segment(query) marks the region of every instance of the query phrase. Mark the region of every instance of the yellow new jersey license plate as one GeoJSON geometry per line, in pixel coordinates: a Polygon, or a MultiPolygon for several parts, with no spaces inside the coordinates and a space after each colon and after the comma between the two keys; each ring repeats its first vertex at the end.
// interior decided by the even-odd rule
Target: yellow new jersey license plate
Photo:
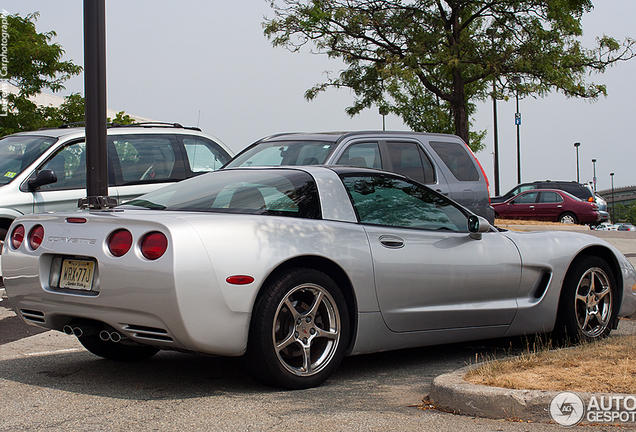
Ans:
{"type": "Polygon", "coordinates": [[[95,263],[92,261],[70,260],[64,260],[62,264],[59,287],[64,288],[86,290],[91,290],[95,263]]]}

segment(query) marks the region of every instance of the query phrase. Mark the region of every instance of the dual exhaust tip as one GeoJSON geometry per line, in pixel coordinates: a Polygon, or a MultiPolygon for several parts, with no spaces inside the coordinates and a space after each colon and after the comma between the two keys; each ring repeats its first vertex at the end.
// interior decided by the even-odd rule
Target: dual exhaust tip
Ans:
{"type": "MultiPolygon", "coordinates": [[[[63,328],[64,333],[68,335],[73,335],[77,337],[88,336],[95,334],[97,330],[94,327],[78,326],[65,325],[63,328]]],[[[110,341],[116,343],[120,342],[122,338],[121,334],[115,331],[101,330],[99,333],[99,338],[103,341],[110,341]]]]}

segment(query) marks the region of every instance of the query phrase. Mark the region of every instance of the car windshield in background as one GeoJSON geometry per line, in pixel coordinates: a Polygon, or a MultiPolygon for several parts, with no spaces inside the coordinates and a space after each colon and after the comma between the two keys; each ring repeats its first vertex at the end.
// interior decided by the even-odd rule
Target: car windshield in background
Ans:
{"type": "Polygon", "coordinates": [[[0,140],[0,185],[8,184],[15,177],[27,168],[57,141],[57,138],[50,137],[22,136],[10,136],[0,140]]]}
{"type": "Polygon", "coordinates": [[[323,164],[332,151],[336,148],[336,143],[332,142],[312,141],[281,141],[277,142],[265,142],[258,144],[239,155],[226,166],[226,168],[235,167],[266,166],[305,165],[318,165],[323,164]]]}
{"type": "Polygon", "coordinates": [[[313,178],[307,172],[291,170],[237,170],[217,171],[186,180],[142,196],[123,205],[119,208],[144,208],[155,210],[234,213],[288,216],[315,219],[319,219],[321,216],[316,185],[313,178]]]}

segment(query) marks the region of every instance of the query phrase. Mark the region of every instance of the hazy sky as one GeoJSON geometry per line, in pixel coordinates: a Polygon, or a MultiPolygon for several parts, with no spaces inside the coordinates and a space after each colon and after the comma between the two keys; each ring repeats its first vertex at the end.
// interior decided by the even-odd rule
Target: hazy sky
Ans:
{"type": "MultiPolygon", "coordinates": [[[[324,70],[339,71],[344,66],[338,61],[310,53],[309,46],[299,54],[272,47],[262,31],[263,16],[272,17],[273,13],[266,0],[144,1],[107,0],[106,4],[107,26],[107,75],[108,107],[152,119],[199,126],[206,132],[219,138],[236,152],[263,136],[279,132],[382,129],[382,118],[374,107],[351,119],[343,110],[354,100],[349,91],[331,89],[310,103],[303,98],[304,90],[325,79],[324,70]]],[[[591,82],[607,84],[608,96],[593,104],[555,94],[543,99],[528,98],[520,101],[522,117],[521,136],[522,180],[576,180],[576,153],[573,143],[580,142],[580,177],[583,182],[593,180],[591,158],[597,158],[598,190],[610,187],[610,172],[615,172],[614,187],[636,185],[634,126],[636,122],[636,59],[610,68],[603,74],[590,77],[591,82]]],[[[5,0],[1,7],[11,14],[39,11],[38,32],[56,30],[55,40],[66,52],[65,58],[83,66],[83,1],[5,0]]],[[[636,0],[594,0],[595,9],[583,18],[584,46],[591,47],[596,37],[605,34],[622,40],[626,36],[636,37],[636,0]]],[[[515,101],[498,102],[501,193],[516,185],[516,128],[514,123],[515,101]]],[[[475,127],[488,130],[487,148],[477,154],[490,180],[493,192],[493,118],[492,101],[479,105],[475,127]]],[[[68,81],[60,96],[83,91],[83,75],[68,81]]],[[[397,117],[387,116],[387,129],[400,130],[407,129],[397,117]]]]}

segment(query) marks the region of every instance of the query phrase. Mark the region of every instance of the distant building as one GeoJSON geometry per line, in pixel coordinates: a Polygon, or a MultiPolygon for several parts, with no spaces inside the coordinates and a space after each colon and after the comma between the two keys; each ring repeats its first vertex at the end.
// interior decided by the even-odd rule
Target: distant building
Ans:
{"type": "MultiPolygon", "coordinates": [[[[625,205],[630,205],[636,203],[636,186],[626,186],[626,187],[613,188],[614,203],[619,203],[625,205]]],[[[600,195],[607,201],[608,205],[611,205],[612,201],[612,189],[607,189],[605,190],[601,190],[596,192],[600,195]]]]}
{"type": "MultiPolygon", "coordinates": [[[[57,108],[64,102],[64,97],[62,97],[50,94],[41,93],[28,99],[35,103],[35,104],[39,106],[49,106],[57,108]]],[[[131,114],[126,112],[131,118],[138,122],[154,121],[154,120],[131,114]]],[[[121,110],[117,111],[112,109],[107,109],[107,117],[114,119],[119,111],[123,111],[121,110]]],[[[18,88],[10,84],[7,84],[9,93],[18,94],[19,90],[18,88]]]]}

